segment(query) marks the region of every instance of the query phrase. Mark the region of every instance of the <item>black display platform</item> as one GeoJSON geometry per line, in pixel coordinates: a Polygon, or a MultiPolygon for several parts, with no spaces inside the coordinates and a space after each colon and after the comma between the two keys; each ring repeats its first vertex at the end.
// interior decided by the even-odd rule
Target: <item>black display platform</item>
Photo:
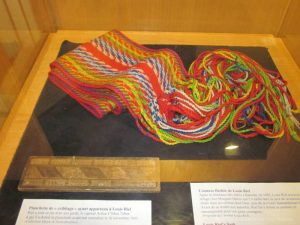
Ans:
{"type": "MultiPolygon", "coordinates": [[[[273,141],[261,136],[251,139],[243,139],[228,131],[220,135],[212,141],[204,144],[182,144],[174,146],[168,146],[161,143],[154,142],[140,133],[129,114],[125,113],[119,116],[109,115],[102,119],[97,119],[83,108],[79,104],[57,88],[51,83],[47,81],[24,134],[3,184],[0,195],[0,225],[14,225],[21,205],[23,198],[81,199],[142,200],[152,200],[152,219],[154,225],[171,224],[175,221],[182,225],[189,225],[194,224],[193,219],[190,188],[188,183],[162,183],[160,193],[152,194],[130,193],[116,193],[112,194],[104,193],[24,193],[17,191],[17,186],[26,161],[30,155],[40,155],[113,156],[158,157],[162,159],[172,159],[177,160],[188,159],[217,159],[221,160],[232,159],[266,159],[267,152],[273,141]],[[238,151],[234,154],[226,152],[223,148],[228,144],[234,144],[239,146],[238,151]]],[[[225,46],[156,46],[152,45],[147,47],[156,48],[169,47],[180,55],[187,68],[200,52],[225,46]]],[[[243,52],[267,68],[277,70],[266,48],[256,47],[224,47],[243,52]]],[[[65,53],[78,45],[64,41],[60,54],[65,53]]]]}

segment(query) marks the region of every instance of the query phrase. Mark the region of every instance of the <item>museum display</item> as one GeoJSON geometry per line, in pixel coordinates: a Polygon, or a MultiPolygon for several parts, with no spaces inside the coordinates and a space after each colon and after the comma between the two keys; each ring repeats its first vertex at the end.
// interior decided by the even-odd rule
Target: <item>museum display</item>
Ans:
{"type": "Polygon", "coordinates": [[[0,183],[0,225],[224,225],[298,225],[300,218],[300,88],[300,25],[300,1],[289,0],[234,1],[230,0],[207,1],[203,0],[173,1],[134,0],[124,1],[69,0],[59,1],[5,0],[0,3],[1,20],[0,25],[0,183]]]}
{"type": "MultiPolygon", "coordinates": [[[[69,172],[65,169],[45,163],[30,170],[27,175],[32,179],[38,178],[36,182],[42,182],[44,188],[48,184],[48,191],[40,192],[30,190],[30,183],[21,192],[16,190],[27,179],[22,180],[21,176],[28,160],[32,156],[39,156],[43,159],[58,158],[62,156],[71,159],[74,155],[77,159],[80,155],[88,158],[87,162],[91,162],[98,157],[158,157],[162,159],[220,159],[224,160],[231,159],[266,159],[267,151],[277,142],[260,135],[253,138],[244,138],[237,135],[228,130],[219,135],[211,141],[204,143],[198,143],[167,145],[163,143],[154,141],[150,138],[143,135],[138,129],[132,116],[128,111],[116,116],[112,113],[108,114],[101,119],[97,118],[51,82],[47,81],[36,106],[34,112],[22,139],[2,189],[0,204],[3,213],[9,215],[21,208],[22,200],[36,198],[61,199],[148,200],[152,201],[153,224],[163,224],[167,221],[176,220],[186,224],[194,224],[190,187],[188,182],[178,183],[174,182],[170,183],[166,182],[157,183],[161,188],[159,193],[143,193],[139,192],[131,193],[97,193],[91,189],[91,193],[84,193],[80,191],[90,188],[86,186],[75,192],[76,179],[70,179],[68,184],[68,178],[89,175],[89,180],[83,177],[81,185],[85,185],[87,180],[92,182],[102,176],[98,169],[91,173],[86,166],[77,165],[84,172],[74,173],[78,168],[74,166],[69,172]],[[58,176],[64,184],[58,187],[57,182],[51,182],[58,176]],[[228,144],[237,145],[239,149],[231,150],[226,148],[228,144]],[[61,193],[59,189],[65,189],[61,193]]],[[[229,49],[235,52],[244,52],[256,60],[265,67],[277,70],[266,48],[258,47],[207,46],[171,45],[147,45],[146,48],[159,49],[171,49],[179,54],[186,68],[198,55],[206,51],[212,52],[218,49],[229,49]]],[[[62,43],[59,55],[67,54],[80,45],[66,41],[62,43]]],[[[14,224],[17,214],[6,219],[7,224],[14,224]]],[[[60,161],[62,167],[67,166],[68,161],[60,161]]]]}

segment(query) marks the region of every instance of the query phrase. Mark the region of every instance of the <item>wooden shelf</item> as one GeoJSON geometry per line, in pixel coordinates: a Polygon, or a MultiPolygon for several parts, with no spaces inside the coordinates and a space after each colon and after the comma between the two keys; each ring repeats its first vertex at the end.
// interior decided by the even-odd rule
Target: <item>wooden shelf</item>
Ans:
{"type": "MultiPolygon", "coordinates": [[[[285,139],[284,141],[276,141],[273,147],[269,151],[268,160],[200,160],[202,161],[193,160],[188,163],[183,160],[165,160],[161,161],[161,177],[162,181],[253,181],[279,181],[300,179],[300,150],[294,144],[292,148],[286,147],[285,139]]],[[[60,30],[55,33],[51,33],[48,37],[11,111],[0,132],[0,182],[2,182],[30,118],[41,91],[47,79],[49,68],[49,63],[55,60],[62,41],[67,40],[80,43],[88,41],[104,33],[104,31],[74,31],[60,30]]],[[[141,44],[176,44],[199,45],[218,45],[241,46],[258,46],[268,48],[273,60],[281,74],[288,82],[288,86],[298,106],[300,106],[300,89],[298,85],[300,81],[300,71],[281,39],[267,34],[225,34],[173,32],[123,32],[130,38],[141,44]]]]}

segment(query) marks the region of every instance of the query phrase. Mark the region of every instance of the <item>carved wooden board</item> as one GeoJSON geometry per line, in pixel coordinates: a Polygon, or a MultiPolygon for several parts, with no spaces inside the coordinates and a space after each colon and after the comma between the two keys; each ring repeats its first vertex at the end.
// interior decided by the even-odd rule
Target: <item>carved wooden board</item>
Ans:
{"type": "Polygon", "coordinates": [[[45,156],[43,157],[33,157],[29,158],[18,187],[20,191],[77,192],[160,192],[160,166],[158,158],[131,158],[107,157],[103,158],[87,157],[67,157],[45,156]]]}

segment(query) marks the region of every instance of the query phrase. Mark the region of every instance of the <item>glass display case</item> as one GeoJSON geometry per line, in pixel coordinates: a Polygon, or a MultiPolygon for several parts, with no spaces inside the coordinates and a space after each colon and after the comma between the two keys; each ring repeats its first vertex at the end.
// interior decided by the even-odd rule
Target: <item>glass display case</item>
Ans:
{"type": "MultiPolygon", "coordinates": [[[[48,78],[49,66],[56,58],[74,49],[81,44],[101,35],[108,29],[119,24],[129,38],[151,49],[169,48],[179,55],[187,69],[200,53],[217,49],[228,49],[244,53],[269,70],[279,71],[288,84],[289,91],[298,106],[300,105],[300,94],[299,89],[300,73],[297,64],[299,58],[295,52],[294,36],[290,30],[297,15],[294,9],[299,9],[299,4],[294,1],[278,1],[272,9],[278,13],[270,15],[275,18],[272,25],[268,25],[268,21],[261,21],[266,27],[262,30],[258,23],[245,22],[249,27],[249,32],[242,27],[238,21],[225,17],[224,21],[231,21],[236,27],[229,26],[224,30],[212,22],[204,28],[198,28],[199,21],[182,29],[188,21],[180,21],[177,30],[173,13],[178,11],[180,4],[174,3],[175,11],[170,11],[170,27],[159,26],[150,19],[143,29],[131,22],[132,16],[127,15],[125,24],[116,19],[106,22],[96,22],[91,0],[83,9],[84,21],[90,21],[96,28],[92,29],[78,21],[77,28],[71,14],[76,11],[73,7],[64,16],[65,8],[70,6],[71,1],[60,3],[56,1],[47,1],[46,5],[37,5],[42,10],[47,13],[47,27],[48,37],[41,37],[36,47],[40,52],[17,98],[2,127],[0,135],[1,172],[2,182],[0,198],[0,223],[6,225],[15,224],[23,199],[62,199],[85,200],[150,200],[152,204],[152,224],[194,224],[190,182],[300,182],[299,162],[300,158],[300,143],[285,136],[277,139],[270,139],[260,135],[253,138],[243,138],[227,130],[209,142],[199,143],[168,145],[154,141],[139,131],[131,114],[127,110],[119,115],[109,114],[100,119],[96,118],[76,101],[51,82],[48,78]],[[55,189],[56,184],[44,183],[50,190],[37,191],[20,188],[20,181],[28,160],[32,157],[88,157],[85,167],[77,166],[86,178],[108,180],[114,175],[105,175],[104,170],[86,170],[96,158],[111,159],[118,168],[119,159],[153,159],[158,160],[159,171],[157,181],[161,187],[154,192],[132,191],[101,191],[96,192],[82,188],[70,191],[55,189]],[[281,30],[281,36],[274,36],[274,26],[281,30]],[[288,8],[286,18],[281,8],[288,8]],[[89,18],[86,10],[92,10],[89,18]],[[276,18],[281,14],[285,20],[276,18]],[[44,40],[41,50],[38,45],[44,40]],[[157,31],[140,31],[142,30],[159,30],[157,31]],[[58,31],[53,25],[58,26],[58,31]]],[[[40,168],[31,176],[39,176],[46,180],[58,176],[64,177],[56,168],[40,168]]],[[[138,171],[136,166],[134,172],[124,170],[113,173],[131,179],[137,177],[138,171]]],[[[187,18],[195,18],[194,13],[189,17],[187,11],[195,12],[190,8],[183,10],[187,18]]],[[[160,21],[164,21],[164,16],[158,15],[153,16],[160,21]]],[[[81,6],[80,1],[75,1],[74,5],[81,6]]],[[[220,3],[219,9],[226,7],[220,3]]],[[[236,13],[239,17],[244,18],[242,14],[236,13]]],[[[140,21],[147,20],[142,16],[140,21]]],[[[148,6],[150,1],[144,1],[148,6]]],[[[135,8],[140,8],[140,2],[135,8]]],[[[296,119],[300,119],[296,112],[296,119]]],[[[253,8],[250,2],[248,7],[253,8]]],[[[124,5],[120,2],[116,5],[124,5]]],[[[123,11],[122,16],[126,16],[123,11]]]]}

